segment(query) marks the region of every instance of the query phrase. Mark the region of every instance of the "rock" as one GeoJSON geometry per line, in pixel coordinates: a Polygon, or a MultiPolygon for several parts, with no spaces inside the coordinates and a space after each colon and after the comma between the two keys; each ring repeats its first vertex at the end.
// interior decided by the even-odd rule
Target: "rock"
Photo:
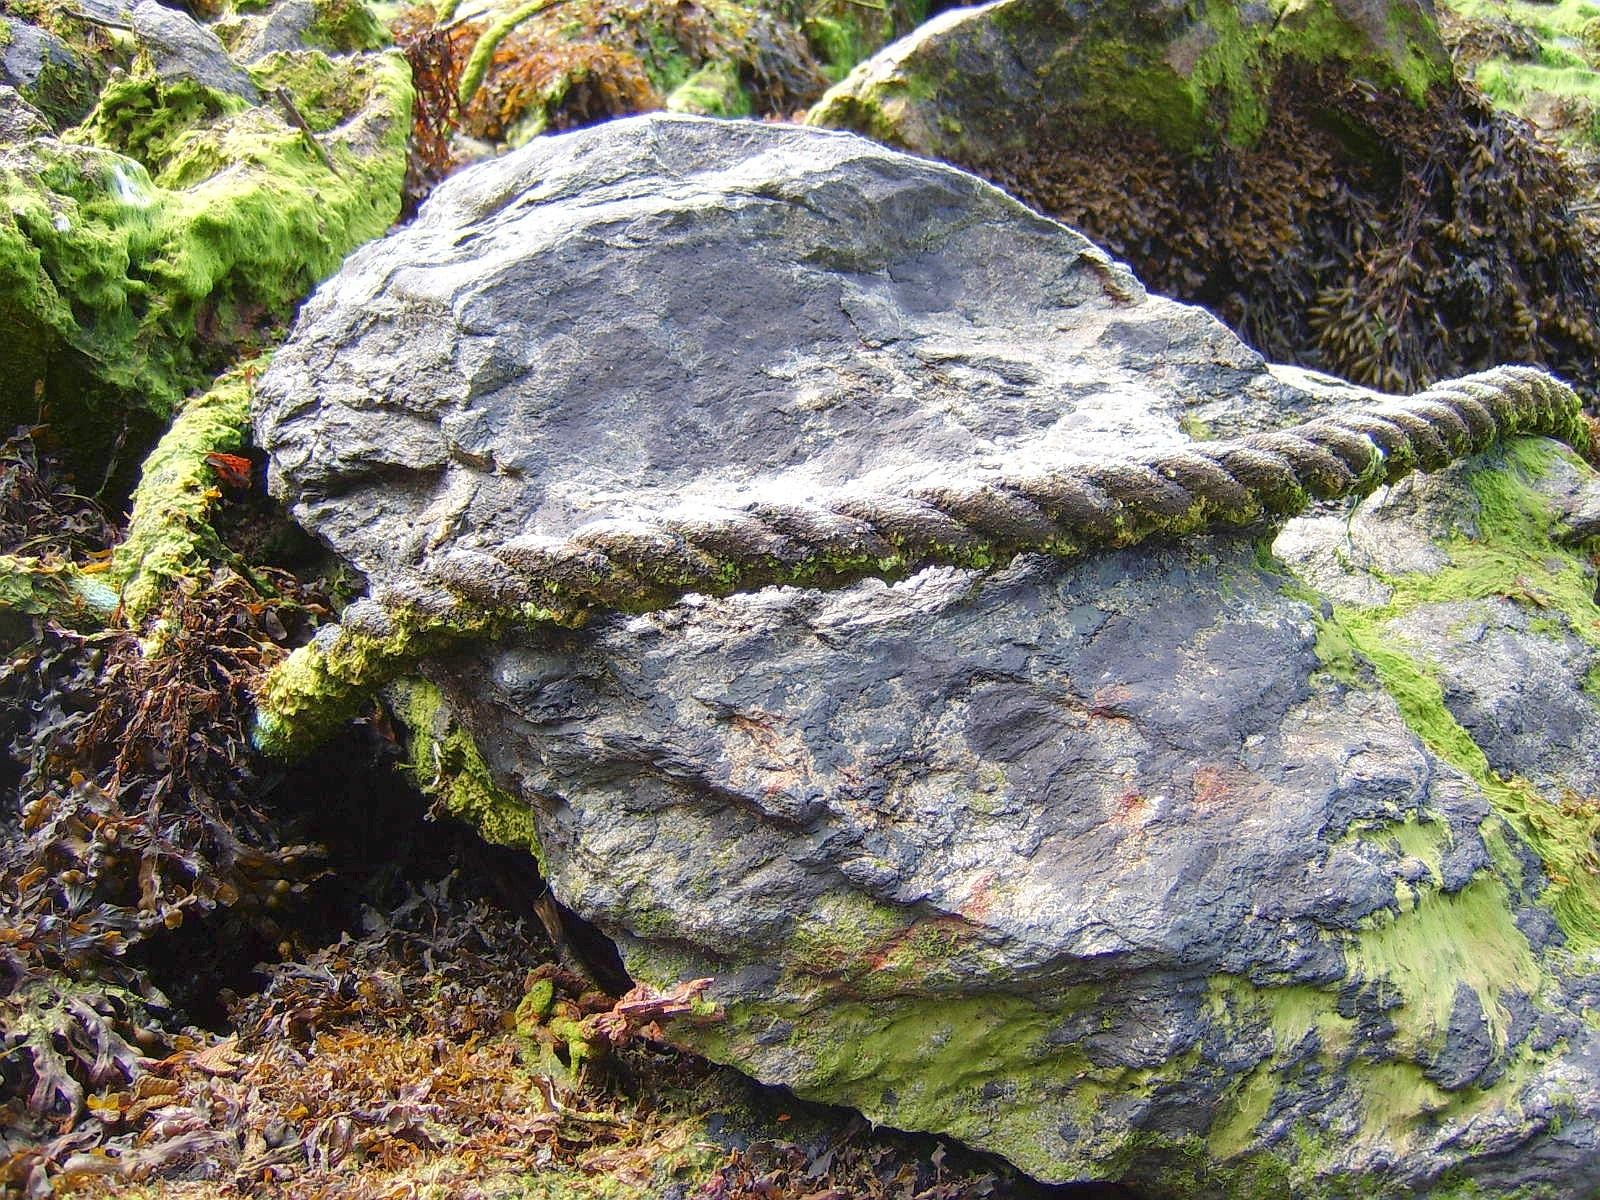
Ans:
{"type": "Polygon", "coordinates": [[[1292,4],[1182,5],[1156,0],[1109,0],[1087,6],[1059,0],[999,0],[944,13],[863,64],[819,101],[807,118],[812,124],[857,130],[895,147],[964,166],[1083,231],[1130,264],[1151,289],[1206,305],[1266,355],[1393,391],[1408,391],[1508,359],[1544,363],[1592,397],[1600,393],[1600,324],[1560,314],[1600,312],[1600,262],[1583,227],[1588,198],[1566,162],[1456,79],[1425,0],[1306,0],[1292,4]],[[1498,219],[1486,225],[1470,214],[1493,211],[1498,219]]]}
{"type": "Polygon", "coordinates": [[[157,74],[165,80],[192,80],[215,92],[236,95],[254,104],[260,97],[250,76],[229,57],[222,43],[215,33],[186,14],[152,0],[138,0],[131,12],[133,29],[143,48],[151,57],[157,74]]]}
{"type": "Polygon", "coordinates": [[[57,128],[80,121],[94,105],[95,90],[91,68],[63,40],[47,30],[24,21],[0,19],[8,39],[0,49],[0,83],[16,88],[28,101],[38,107],[57,128]]]}
{"type": "Polygon", "coordinates": [[[281,0],[262,11],[235,11],[217,22],[216,30],[236,60],[250,65],[275,53],[319,48],[336,54],[380,49],[390,42],[387,33],[369,7],[360,0],[281,0]]]}
{"type": "MultiPolygon", "coordinates": [[[[145,73],[120,76],[106,87],[90,117],[65,138],[39,136],[22,110],[16,135],[0,143],[7,198],[0,220],[0,425],[33,424],[47,411],[55,438],[92,480],[123,450],[123,469],[151,443],[186,393],[205,384],[242,349],[255,346],[353,246],[384,231],[398,213],[405,168],[411,94],[408,68],[398,56],[368,55],[332,60],[314,51],[263,59],[247,80],[252,94],[283,90],[315,133],[308,136],[274,100],[253,106],[234,90],[216,90],[194,78],[145,73]]],[[[169,19],[145,14],[147,26],[169,19]]]]}
{"type": "Polygon", "coordinates": [[[1074,5],[1057,0],[1001,0],[987,5],[946,11],[861,65],[817,104],[808,120],[818,125],[858,129],[889,141],[960,161],[993,158],[1033,146],[1048,127],[1076,123],[1120,130],[1151,130],[1163,145],[1180,150],[1255,142],[1271,122],[1270,102],[1275,87],[1301,67],[1335,65],[1342,74],[1422,100],[1432,86],[1451,77],[1451,62],[1425,5],[1407,0],[1311,0],[1280,12],[1262,3],[1198,9],[1143,0],[1074,5]]]}
{"type": "MultiPolygon", "coordinates": [[[[1278,540],[1312,584],[1272,556],[1273,530],[1198,536],[1067,561],[1025,555],[986,572],[945,567],[831,590],[772,588],[464,644],[422,662],[488,769],[460,750],[465,799],[508,842],[531,837],[556,897],[614,938],[633,977],[658,986],[709,975],[725,1019],[672,1035],[715,1059],[894,1126],[935,1131],[1001,1154],[1042,1180],[1118,1179],[1150,1195],[1460,1194],[1475,1186],[1574,1196],[1600,1186],[1600,1037],[1579,1015],[1600,993],[1593,798],[1548,795],[1565,768],[1504,720],[1513,696],[1475,662],[1445,691],[1459,629],[1425,607],[1494,598],[1549,619],[1507,628],[1586,655],[1600,640],[1592,564],[1560,542],[1554,493],[1593,474],[1553,442],[1525,441],[1451,469],[1391,520],[1441,559],[1435,588],[1409,566],[1326,595],[1314,588],[1364,571],[1337,551],[1348,513],[1309,513],[1278,540]]],[[[435,604],[444,563],[689,501],[729,508],[761,495],[828,496],[860,483],[947,477],[985,463],[1110,456],[1184,444],[1193,433],[1273,428],[1363,393],[1304,372],[1276,371],[1205,312],[1153,296],[1085,240],[964,173],[838,133],[656,116],[543,140],[443,183],[411,226],[357,253],[311,301],[259,387],[256,428],[278,496],[382,595],[435,604]]],[[[1594,742],[1600,707],[1583,714],[1560,684],[1542,702],[1594,742]]],[[[438,737],[438,702],[424,690],[405,702],[438,737]]],[[[369,603],[352,607],[381,642],[389,616],[369,603]]]]}

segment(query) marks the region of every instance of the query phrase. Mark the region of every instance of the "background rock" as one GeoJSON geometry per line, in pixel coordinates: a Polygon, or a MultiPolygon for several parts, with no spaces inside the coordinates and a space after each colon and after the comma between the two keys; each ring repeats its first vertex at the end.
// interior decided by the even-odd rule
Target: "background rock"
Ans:
{"type": "Polygon", "coordinates": [[[1582,315],[1600,310],[1600,265],[1586,212],[1592,206],[1565,162],[1454,76],[1429,5],[1410,0],[1184,7],[1143,0],[1110,0],[1088,5],[1054,0],[1003,0],[945,13],[863,64],[813,108],[811,123],[860,131],[891,145],[962,165],[1085,232],[1129,263],[1152,289],[1204,304],[1270,358],[1299,363],[1392,391],[1408,391],[1508,359],[1545,364],[1593,397],[1599,390],[1600,325],[1582,315]]]}
{"type": "MultiPolygon", "coordinates": [[[[595,620],[586,630],[524,633],[427,662],[502,787],[532,810],[541,862],[559,899],[615,937],[633,976],[660,985],[710,974],[727,1018],[674,1035],[717,1059],[892,1125],[943,1132],[1005,1155],[1041,1179],[1125,1179],[1154,1195],[1514,1187],[1571,1196],[1599,1185],[1597,1035],[1578,1015],[1596,999],[1595,797],[1560,800],[1540,788],[1585,778],[1519,735],[1500,710],[1514,697],[1479,664],[1443,692],[1459,632],[1424,606],[1502,599],[1509,648],[1600,642],[1592,563],[1561,541],[1552,481],[1592,488],[1592,473],[1549,443],[1522,443],[1442,478],[1410,538],[1438,580],[1410,567],[1367,578],[1339,552],[1340,517],[1313,514],[1281,543],[1327,598],[1273,559],[1269,534],[1198,538],[1067,563],[1025,557],[989,575],[946,569],[829,592],[782,588],[595,620]]],[[[261,386],[256,434],[297,517],[380,587],[426,587],[438,556],[696,499],[728,504],[768,490],[814,497],[861,479],[899,481],[981,461],[1102,456],[1182,442],[1192,432],[1285,424],[1350,393],[1304,372],[1276,372],[1206,313],[1154,297],[1080,237],[952,169],[813,130],[651,117],[544,141],[447,181],[411,227],[359,252],[310,303],[261,386]]],[[[1600,708],[1558,681],[1542,702],[1592,742],[1600,708]]]]}
{"type": "Polygon", "coordinates": [[[369,55],[333,60],[316,51],[276,55],[245,71],[231,62],[214,35],[183,14],[145,0],[133,13],[134,36],[161,68],[121,75],[104,88],[88,118],[60,139],[21,125],[0,146],[9,201],[0,219],[0,425],[49,423],[54,440],[83,472],[89,491],[113,476],[112,496],[183,398],[246,350],[258,349],[317,281],[333,271],[349,248],[384,231],[399,213],[412,95],[405,63],[396,57],[369,55]],[[302,131],[277,95],[260,105],[249,98],[280,90],[312,132],[302,131]]]}

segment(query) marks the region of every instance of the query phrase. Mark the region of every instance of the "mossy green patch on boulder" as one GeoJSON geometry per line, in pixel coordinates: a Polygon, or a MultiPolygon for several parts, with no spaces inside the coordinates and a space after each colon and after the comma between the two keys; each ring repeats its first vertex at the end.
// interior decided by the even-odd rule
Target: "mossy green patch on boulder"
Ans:
{"type": "Polygon", "coordinates": [[[1538,3],[1527,0],[1449,0],[1439,8],[1442,30],[1460,66],[1498,104],[1530,120],[1580,152],[1591,153],[1600,142],[1600,87],[1596,84],[1600,62],[1600,5],[1591,0],[1561,0],[1557,3],[1538,3]]]}
{"type": "Polygon", "coordinates": [[[1261,135],[1275,79],[1289,65],[1337,64],[1340,70],[1404,92],[1419,104],[1433,85],[1450,77],[1450,61],[1427,14],[1415,5],[1363,6],[1331,0],[1282,0],[1256,8],[1216,2],[1176,7],[1129,0],[1087,7],[1065,5],[1056,0],[1002,0],[979,9],[954,10],[929,23],[834,87],[807,116],[811,124],[863,130],[908,146],[939,146],[957,162],[1022,144],[1039,125],[1066,122],[1152,131],[1168,148],[1190,150],[1225,141],[1247,146],[1261,135]],[[984,71],[963,69],[976,61],[987,65],[984,71]]]}
{"type": "Polygon", "coordinates": [[[0,423],[48,422],[57,441],[81,464],[101,468],[119,451],[142,451],[184,398],[244,349],[271,338],[313,286],[333,271],[349,250],[382,232],[399,212],[411,94],[408,70],[399,57],[362,55],[332,63],[316,51],[270,58],[255,75],[264,91],[281,87],[318,133],[301,131],[275,99],[257,107],[189,80],[130,75],[110,85],[85,123],[62,138],[36,137],[4,147],[0,167],[0,325],[29,355],[0,381],[0,423]]]}
{"type": "Polygon", "coordinates": [[[69,627],[97,627],[110,620],[118,607],[118,591],[99,576],[67,563],[14,555],[0,555],[0,648],[7,648],[31,635],[32,618],[47,618],[69,627]]]}
{"type": "Polygon", "coordinates": [[[1498,770],[1453,710],[1428,653],[1395,632],[1404,618],[1424,607],[1464,601],[1508,600],[1539,615],[1530,632],[1547,636],[1570,633],[1600,651],[1600,619],[1594,563],[1560,537],[1558,509],[1535,485],[1557,468],[1583,475],[1589,469],[1567,448],[1539,439],[1520,439],[1464,469],[1465,486],[1474,503],[1461,519],[1472,528],[1448,533],[1440,541],[1445,564],[1423,573],[1376,573],[1388,590],[1388,601],[1374,605],[1339,603],[1326,620],[1322,652],[1329,667],[1349,681],[1369,671],[1395,699],[1406,722],[1434,753],[1475,780],[1508,828],[1508,835],[1533,851],[1549,880],[1541,894],[1573,949],[1587,954],[1600,949],[1600,797],[1565,788],[1566,794],[1545,794],[1528,779],[1498,770]]]}
{"type": "Polygon", "coordinates": [[[434,798],[443,811],[473,826],[488,841],[532,853],[537,860],[540,856],[540,843],[530,807],[495,784],[483,756],[468,732],[457,722],[436,686],[421,679],[407,679],[393,684],[389,692],[395,712],[405,727],[408,749],[408,762],[420,790],[434,798]]]}
{"type": "Polygon", "coordinates": [[[740,82],[736,65],[729,63],[713,63],[699,69],[668,95],[665,106],[668,110],[709,116],[730,117],[743,117],[751,115],[753,107],[740,82]]]}
{"type": "Polygon", "coordinates": [[[217,470],[208,460],[209,454],[237,452],[248,440],[254,374],[265,362],[253,362],[228,372],[204,393],[189,400],[142,466],[140,479],[131,499],[132,510],[127,533],[112,555],[112,580],[120,587],[125,613],[136,624],[157,610],[168,587],[224,552],[211,524],[211,511],[219,496],[217,470]]]}

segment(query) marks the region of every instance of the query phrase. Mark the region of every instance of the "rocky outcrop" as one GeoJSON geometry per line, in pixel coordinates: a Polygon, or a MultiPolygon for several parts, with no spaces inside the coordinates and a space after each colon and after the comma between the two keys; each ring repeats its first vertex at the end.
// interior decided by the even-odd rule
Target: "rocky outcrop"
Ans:
{"type": "Polygon", "coordinates": [[[1600,269],[1579,183],[1562,159],[1455,77],[1430,6],[1417,0],[1321,0],[1269,5],[1170,5],[1147,0],[1000,0],[943,14],[863,64],[812,108],[810,123],[862,132],[887,144],[964,166],[1085,232],[1131,265],[1152,289],[1206,305],[1266,355],[1393,391],[1410,391],[1509,359],[1547,364],[1593,398],[1600,390],[1600,325],[1586,315],[1600,310],[1600,269]]]}
{"type": "Polygon", "coordinates": [[[243,353],[260,348],[314,284],[331,273],[352,247],[383,232],[399,213],[412,89],[406,64],[396,55],[333,56],[309,50],[279,52],[244,68],[230,59],[214,32],[175,9],[144,0],[103,19],[140,49],[142,67],[107,82],[84,121],[59,137],[17,91],[1,89],[0,175],[7,197],[0,225],[0,426],[47,421],[55,439],[92,481],[121,453],[124,478],[134,454],[147,448],[181,400],[243,353]]]}
{"type": "Polygon", "coordinates": [[[550,627],[551,608],[517,598],[518,552],[598,530],[619,578],[630,568],[618,545],[660,513],[789,510],[1040,463],[1130,464],[1381,400],[1330,378],[1270,366],[1204,311],[1157,298],[1082,238],[963,173],[837,133],[654,117],[542,141],[441,185],[412,227],[360,252],[314,298],[260,386],[256,433],[294,515],[367,575],[380,602],[354,606],[339,654],[389,654],[418,610],[497,637],[411,644],[477,746],[455,752],[473,783],[460,807],[535,850],[558,899],[614,937],[633,976],[660,986],[709,975],[725,1018],[673,1035],[720,1060],[895,1126],[935,1130],[1003,1154],[1043,1180],[1123,1179],[1150,1195],[1460,1193],[1484,1186],[1566,1197],[1599,1186],[1600,1042],[1580,1014],[1600,997],[1593,766],[1583,755],[1600,725],[1589,669],[1600,641],[1594,570],[1565,519],[1594,504],[1595,472],[1556,443],[1520,439],[1360,505],[1232,532],[1204,531],[1066,559],[1027,555],[833,587],[774,586],[550,627]],[[451,563],[501,561],[465,591],[451,563]],[[1563,755],[1507,710],[1573,738],[1563,755]]]}

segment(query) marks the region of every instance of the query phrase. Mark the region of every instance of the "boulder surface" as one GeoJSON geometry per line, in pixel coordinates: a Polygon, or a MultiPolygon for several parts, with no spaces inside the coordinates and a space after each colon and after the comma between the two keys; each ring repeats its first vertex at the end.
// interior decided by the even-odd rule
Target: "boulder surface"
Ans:
{"type": "MultiPolygon", "coordinates": [[[[1582,1195],[1600,1185],[1600,1035],[1583,1016],[1600,998],[1594,744],[1600,741],[1594,570],[1562,516],[1593,509],[1595,473],[1556,443],[1523,439],[1346,512],[1313,512],[1278,529],[1190,537],[1071,561],[1023,555],[988,572],[943,568],[831,590],[778,587],[464,645],[420,663],[474,737],[499,791],[484,825],[529,836],[556,896],[614,938],[633,977],[658,986],[710,975],[723,1019],[673,1029],[682,1043],[812,1098],[853,1105],[880,1123],[947,1134],[1003,1155],[1043,1180],[1117,1179],[1155,1195],[1384,1193],[1582,1195]],[[1537,723],[1561,730],[1572,754],[1532,734],[1537,723]]],[[[836,132],[653,116],[543,140],[446,181],[411,226],[359,251],[311,301],[258,389],[257,435],[293,513],[381,589],[429,591],[444,557],[696,502],[731,509],[755,494],[822,497],[868,481],[892,485],[1004,462],[1108,458],[1287,424],[1366,393],[1323,376],[1270,366],[1206,312],[1156,297],[1085,239],[967,174],[836,132]]]]}

